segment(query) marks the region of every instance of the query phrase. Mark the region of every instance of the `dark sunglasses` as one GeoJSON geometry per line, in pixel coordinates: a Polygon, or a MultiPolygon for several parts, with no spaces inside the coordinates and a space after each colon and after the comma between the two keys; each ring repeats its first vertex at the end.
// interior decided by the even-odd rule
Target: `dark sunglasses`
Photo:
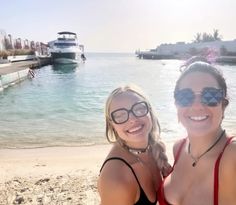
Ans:
{"type": "Polygon", "coordinates": [[[136,117],[143,117],[147,115],[149,111],[149,108],[147,103],[143,101],[141,102],[135,103],[131,108],[130,110],[126,109],[127,108],[122,108],[115,110],[112,112],[111,113],[111,117],[113,122],[117,124],[121,124],[126,122],[128,121],[130,112],[136,117]]]}
{"type": "Polygon", "coordinates": [[[184,107],[191,106],[193,103],[195,99],[198,94],[201,96],[201,103],[208,106],[213,107],[218,105],[224,98],[224,93],[222,89],[218,89],[213,87],[205,87],[207,88],[203,88],[203,90],[199,93],[194,93],[190,88],[180,89],[182,90],[177,90],[174,94],[175,101],[179,106],[184,107]]]}

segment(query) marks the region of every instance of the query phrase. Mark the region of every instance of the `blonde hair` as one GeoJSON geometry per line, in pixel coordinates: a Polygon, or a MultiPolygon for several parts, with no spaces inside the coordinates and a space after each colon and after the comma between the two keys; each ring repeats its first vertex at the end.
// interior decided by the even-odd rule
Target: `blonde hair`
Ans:
{"type": "Polygon", "coordinates": [[[155,146],[155,151],[156,153],[156,147],[159,151],[158,157],[155,153],[154,153],[153,153],[158,165],[160,169],[166,165],[164,164],[168,163],[167,157],[165,153],[165,146],[160,140],[160,131],[161,131],[159,122],[153,109],[147,97],[143,92],[142,89],[137,86],[133,84],[127,84],[129,85],[121,86],[112,91],[110,95],[108,97],[106,102],[105,111],[106,134],[107,140],[111,143],[113,143],[119,140],[120,140],[118,134],[112,125],[110,115],[110,106],[114,98],[119,95],[126,92],[132,92],[143,98],[148,105],[152,123],[152,128],[149,134],[149,144],[154,148],[155,146]]]}
{"type": "Polygon", "coordinates": [[[116,96],[129,91],[130,92],[132,92],[136,94],[145,100],[148,105],[152,122],[152,129],[149,135],[150,135],[150,139],[152,143],[153,142],[159,139],[160,131],[160,125],[157,118],[154,113],[154,112],[151,107],[150,103],[145,95],[141,89],[137,86],[133,84],[128,84],[130,85],[127,85],[119,87],[112,91],[108,98],[106,102],[105,112],[106,128],[106,136],[108,141],[112,143],[112,142],[116,142],[119,137],[117,133],[114,129],[111,123],[110,116],[110,106],[112,101],[116,96]]]}

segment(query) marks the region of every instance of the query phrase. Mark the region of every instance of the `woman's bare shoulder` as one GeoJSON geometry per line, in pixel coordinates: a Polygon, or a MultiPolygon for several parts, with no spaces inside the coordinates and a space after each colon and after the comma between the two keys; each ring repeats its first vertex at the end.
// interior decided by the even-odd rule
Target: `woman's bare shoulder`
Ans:
{"type": "Polygon", "coordinates": [[[102,205],[111,204],[115,204],[113,205],[123,204],[125,205],[134,204],[136,195],[137,193],[137,186],[135,186],[134,180],[134,176],[132,176],[132,172],[128,166],[123,162],[119,160],[112,160],[108,162],[107,162],[100,174],[98,182],[98,188],[101,199],[102,205]]]}
{"type": "Polygon", "coordinates": [[[223,156],[223,160],[224,160],[226,166],[228,167],[228,166],[233,168],[234,169],[233,171],[235,174],[236,177],[236,171],[235,173],[236,167],[236,137],[234,137],[231,142],[227,147],[224,152],[223,156]]]}
{"type": "Polygon", "coordinates": [[[183,138],[178,140],[174,143],[173,148],[173,153],[176,158],[177,153],[180,148],[182,144],[186,139],[187,138],[183,138]]]}

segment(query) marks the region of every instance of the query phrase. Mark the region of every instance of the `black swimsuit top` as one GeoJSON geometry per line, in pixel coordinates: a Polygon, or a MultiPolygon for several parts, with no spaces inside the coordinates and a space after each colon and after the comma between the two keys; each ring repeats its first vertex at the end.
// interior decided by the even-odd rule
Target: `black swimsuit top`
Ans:
{"type": "Polygon", "coordinates": [[[133,205],[156,205],[157,201],[157,200],[156,198],[155,202],[150,202],[141,186],[137,177],[133,169],[130,164],[123,159],[118,157],[114,157],[106,159],[101,168],[100,171],[100,173],[106,163],[111,160],[119,160],[125,163],[131,170],[139,186],[140,190],[140,195],[139,200],[133,205]]]}

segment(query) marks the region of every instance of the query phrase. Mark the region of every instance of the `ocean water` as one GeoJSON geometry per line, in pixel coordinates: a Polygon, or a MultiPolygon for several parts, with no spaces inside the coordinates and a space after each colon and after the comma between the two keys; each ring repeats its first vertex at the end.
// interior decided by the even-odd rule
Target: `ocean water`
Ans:
{"type": "MultiPolygon", "coordinates": [[[[33,79],[26,80],[7,89],[0,93],[0,148],[28,148],[54,146],[75,146],[107,143],[105,135],[104,107],[106,99],[110,92],[119,85],[130,83],[134,83],[143,88],[144,92],[148,95],[153,105],[157,112],[162,131],[161,136],[165,143],[170,144],[184,135],[184,130],[177,120],[173,97],[173,91],[176,80],[180,74],[179,67],[183,62],[178,60],[141,60],[136,58],[134,54],[127,54],[91,53],[86,55],[87,61],[77,67],[65,67],[46,66],[34,71],[36,75],[33,79]]],[[[235,130],[234,125],[236,121],[236,85],[234,81],[236,78],[236,66],[226,65],[217,65],[223,72],[228,84],[230,103],[226,111],[225,118],[223,124],[229,133],[234,134],[235,130]]]]}

